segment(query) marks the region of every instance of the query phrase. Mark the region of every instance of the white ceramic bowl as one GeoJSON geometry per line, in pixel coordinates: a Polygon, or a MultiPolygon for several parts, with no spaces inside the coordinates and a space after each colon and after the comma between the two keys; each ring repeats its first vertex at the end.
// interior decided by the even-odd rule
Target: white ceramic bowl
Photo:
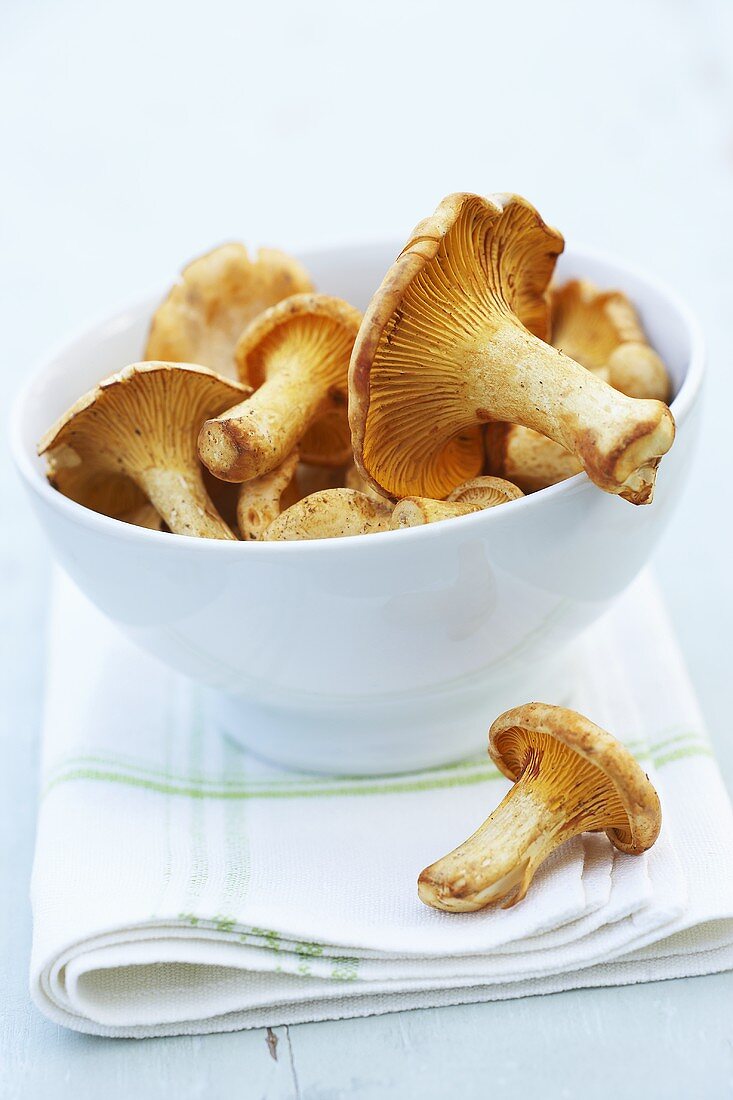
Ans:
{"type": "MultiPolygon", "coordinates": [[[[338,540],[248,544],[180,537],[127,525],[82,508],[49,487],[34,448],[39,436],[72,401],[103,377],[140,358],[154,301],[147,301],[88,330],[49,359],[30,380],[15,406],[12,428],[14,457],[57,560],[89,598],[139,645],[212,690],[210,700],[224,729],[253,750],[285,765],[334,773],[385,773],[438,765],[482,748],[489,723],[505,708],[534,699],[560,703],[567,692],[567,647],[633,579],[649,557],[677,502],[695,440],[703,362],[701,335],[685,308],[656,283],[610,260],[571,251],[560,258],[558,277],[585,276],[604,286],[625,289],[640,310],[647,332],[673,374],[678,439],[661,464],[653,505],[637,507],[597,490],[584,474],[502,507],[425,527],[338,540]]],[[[320,289],[364,307],[399,248],[383,245],[324,251],[302,257],[320,289]]]]}

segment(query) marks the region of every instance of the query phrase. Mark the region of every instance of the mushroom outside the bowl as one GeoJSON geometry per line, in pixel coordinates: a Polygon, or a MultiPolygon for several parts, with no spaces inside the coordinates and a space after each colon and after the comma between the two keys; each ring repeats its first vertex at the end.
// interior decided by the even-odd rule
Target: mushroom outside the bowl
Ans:
{"type": "Polygon", "coordinates": [[[507,711],[493,723],[489,732],[489,755],[514,785],[499,806],[464,843],[420,873],[418,895],[429,906],[451,912],[475,911],[502,899],[506,908],[523,899],[538,867],[561,844],[580,833],[605,831],[613,845],[624,853],[641,854],[654,844],[661,828],[661,810],[657,792],[633,756],[620,742],[583,716],[572,710],[535,702],[507,711]]]}
{"type": "Polygon", "coordinates": [[[415,494],[441,500],[456,484],[480,474],[483,458],[480,425],[496,421],[521,424],[550,437],[577,456],[591,479],[601,488],[638,504],[651,500],[658,462],[674,441],[674,420],[664,403],[627,398],[544,341],[550,336],[547,288],[564,241],[558,232],[548,227],[529,203],[515,195],[480,196],[460,194],[446,197],[432,217],[419,224],[370,303],[354,347],[350,369],[349,413],[356,461],[362,473],[383,492],[397,499],[415,494]]]}

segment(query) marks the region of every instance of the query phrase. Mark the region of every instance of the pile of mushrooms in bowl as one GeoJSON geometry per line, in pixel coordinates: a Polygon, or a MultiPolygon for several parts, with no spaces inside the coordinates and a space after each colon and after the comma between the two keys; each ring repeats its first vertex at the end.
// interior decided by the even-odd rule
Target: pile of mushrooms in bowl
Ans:
{"type": "Polygon", "coordinates": [[[402,530],[506,504],[584,471],[598,488],[638,505],[651,502],[658,465],[675,440],[668,371],[646,338],[633,304],[623,292],[601,290],[585,279],[551,285],[556,261],[565,243],[528,202],[516,195],[448,195],[433,216],[419,223],[363,314],[347,301],[317,292],[304,265],[281,252],[262,250],[253,262],[242,245],[228,244],[190,263],[153,317],[143,361],[124,367],[78,399],[45,434],[38,445],[52,486],[74,502],[115,519],[179,535],[246,541],[310,540],[402,530]]]}
{"type": "Polygon", "coordinates": [[[408,771],[458,760],[484,742],[487,719],[529,698],[565,705],[573,682],[573,644],[642,570],[676,508],[691,462],[698,430],[703,351],[695,321],[668,290],[622,263],[570,248],[517,196],[449,196],[401,249],[398,242],[331,248],[294,258],[264,249],[252,259],[242,245],[225,245],[190,263],[175,285],[80,333],[43,362],[19,395],[11,425],[15,461],[58,563],[92,604],[133,641],[196,684],[210,720],[245,746],[284,766],[347,775],[408,771]]]}

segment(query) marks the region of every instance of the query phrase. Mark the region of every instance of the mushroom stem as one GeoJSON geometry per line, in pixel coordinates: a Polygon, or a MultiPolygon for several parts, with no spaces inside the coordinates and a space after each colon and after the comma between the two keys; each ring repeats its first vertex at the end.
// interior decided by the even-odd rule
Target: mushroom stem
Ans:
{"type": "Polygon", "coordinates": [[[421,899],[432,907],[454,912],[469,912],[506,898],[504,907],[509,908],[524,897],[537,867],[568,836],[560,835],[563,821],[541,801],[520,780],[485,822],[461,845],[422,872],[418,881],[418,892],[421,899]]]}
{"type": "Polygon", "coordinates": [[[317,379],[302,375],[298,360],[289,360],[270,375],[251,397],[204,424],[199,437],[200,458],[214,475],[226,481],[239,482],[262,476],[281,464],[296,447],[307,429],[332,403],[317,379]]]}
{"type": "Polygon", "coordinates": [[[281,465],[263,476],[241,484],[238,490],[237,513],[237,522],[242,539],[246,541],[258,540],[270,524],[275,521],[281,512],[299,499],[296,475],[299,459],[297,448],[281,465]]]}
{"type": "Polygon", "coordinates": [[[156,510],[171,530],[179,534],[222,539],[234,540],[235,536],[214,507],[206,491],[200,472],[185,474],[177,469],[150,468],[135,475],[135,480],[156,510]]]}
{"type": "Polygon", "coordinates": [[[511,907],[524,897],[537,869],[553,850],[582,832],[623,826],[626,819],[621,799],[617,792],[599,788],[600,770],[587,760],[581,760],[567,747],[542,735],[537,744],[526,749],[522,771],[515,784],[492,814],[465,842],[423,871],[417,881],[420,899],[432,907],[454,912],[474,911],[504,898],[504,908],[511,907]]]}
{"type": "Polygon", "coordinates": [[[470,397],[483,419],[521,424],[553,439],[578,457],[591,479],[604,490],[618,494],[636,504],[651,500],[659,458],[669,450],[674,438],[674,421],[668,408],[659,401],[633,399],[621,394],[568,357],[515,324],[497,325],[489,340],[468,358],[466,383],[470,397]]]}

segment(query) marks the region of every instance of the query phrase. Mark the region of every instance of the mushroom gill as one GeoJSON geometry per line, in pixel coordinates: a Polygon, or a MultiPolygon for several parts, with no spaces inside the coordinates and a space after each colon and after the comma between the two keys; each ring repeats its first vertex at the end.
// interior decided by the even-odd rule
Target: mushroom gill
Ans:
{"type": "MultiPolygon", "coordinates": [[[[47,456],[50,480],[62,491],[73,488],[73,498],[84,505],[91,498],[101,507],[100,487],[107,479],[131,481],[174,533],[214,538],[234,539],[233,533],[216,510],[206,490],[196,451],[196,440],[202,422],[248,392],[247,388],[197,365],[155,362],[134,364],[107,379],[77,401],[44,436],[38,446],[38,454],[47,456]],[[73,470],[73,484],[64,474],[73,470]]],[[[130,509],[140,502],[133,500],[130,509]]]]}
{"type": "Polygon", "coordinates": [[[521,498],[524,494],[518,486],[510,481],[500,477],[484,475],[468,481],[458,486],[448,494],[446,501],[474,505],[482,509],[491,508],[507,502],[521,498]]]}

